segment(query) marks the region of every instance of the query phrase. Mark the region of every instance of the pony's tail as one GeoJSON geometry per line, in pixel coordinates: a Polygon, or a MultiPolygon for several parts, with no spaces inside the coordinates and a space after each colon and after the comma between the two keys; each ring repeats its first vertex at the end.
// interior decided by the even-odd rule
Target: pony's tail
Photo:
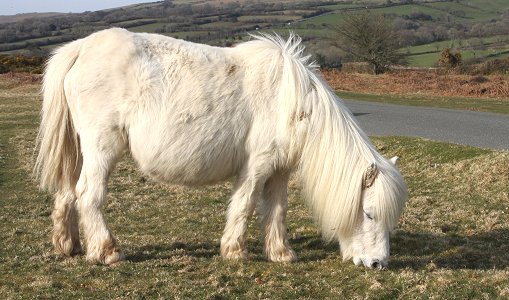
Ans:
{"type": "Polygon", "coordinates": [[[40,188],[52,192],[71,187],[75,184],[81,168],[81,156],[77,133],[74,127],[64,89],[64,79],[78,57],[82,41],[75,41],[56,50],[48,62],[45,71],[43,81],[43,101],[41,113],[41,122],[37,138],[38,155],[35,163],[34,172],[35,177],[40,181],[40,188]]]}

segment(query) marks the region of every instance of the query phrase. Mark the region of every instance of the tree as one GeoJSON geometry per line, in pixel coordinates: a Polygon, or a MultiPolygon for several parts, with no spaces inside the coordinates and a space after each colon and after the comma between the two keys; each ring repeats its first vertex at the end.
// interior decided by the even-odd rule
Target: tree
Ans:
{"type": "Polygon", "coordinates": [[[402,56],[398,51],[399,46],[397,36],[391,22],[382,15],[374,14],[368,11],[346,14],[341,22],[333,28],[335,33],[336,38],[334,42],[337,47],[352,55],[357,59],[368,63],[372,66],[375,74],[379,74],[385,72],[391,64],[399,62],[402,56]]]}

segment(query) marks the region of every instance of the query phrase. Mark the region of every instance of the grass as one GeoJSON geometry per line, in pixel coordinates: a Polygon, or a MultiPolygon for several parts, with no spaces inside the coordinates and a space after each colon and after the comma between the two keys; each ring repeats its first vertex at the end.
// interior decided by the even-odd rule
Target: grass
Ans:
{"type": "Polygon", "coordinates": [[[238,17],[238,21],[241,22],[256,22],[260,20],[262,21],[273,20],[277,20],[277,22],[284,22],[297,20],[302,18],[301,17],[300,15],[294,15],[288,14],[290,15],[246,15],[238,17]]]}
{"type": "MultiPolygon", "coordinates": [[[[497,11],[495,10],[491,11],[485,9],[483,5],[479,7],[472,7],[462,4],[464,3],[444,2],[438,3],[430,3],[429,5],[432,7],[449,11],[462,11],[465,13],[464,17],[458,19],[473,21],[471,20],[480,21],[484,21],[499,17],[501,10],[497,11]]],[[[504,6],[497,6],[502,9],[507,8],[507,4],[504,6]]]]}
{"type": "Polygon", "coordinates": [[[287,222],[292,245],[301,259],[295,264],[275,264],[264,261],[256,217],[250,225],[248,240],[251,257],[247,262],[227,262],[219,257],[219,244],[231,182],[200,188],[187,188],[155,183],[138,173],[128,156],[120,162],[110,181],[108,202],[105,208],[106,215],[127,255],[127,261],[115,267],[91,265],[81,257],[66,259],[54,254],[50,241],[52,196],[39,191],[30,177],[33,146],[40,104],[38,93],[40,85],[0,79],[0,249],[0,294],[3,299],[54,298],[121,299],[160,298],[226,299],[240,298],[303,299],[389,299],[396,298],[481,299],[508,298],[509,292],[509,153],[400,137],[374,138],[375,144],[386,157],[397,155],[401,157],[401,168],[409,187],[410,199],[391,240],[391,268],[382,272],[356,267],[350,262],[342,262],[337,245],[323,243],[299,194],[299,185],[292,180],[289,190],[289,210],[287,222]]]}
{"type": "Polygon", "coordinates": [[[460,109],[507,114],[509,114],[509,107],[506,100],[502,99],[465,97],[441,97],[437,96],[413,94],[405,95],[393,95],[371,94],[346,91],[335,91],[341,98],[355,100],[360,100],[391,104],[441,108],[460,109]]]}
{"type": "Polygon", "coordinates": [[[156,32],[154,31],[161,28],[165,25],[171,25],[171,23],[167,23],[157,22],[158,23],[144,24],[146,25],[135,26],[128,28],[129,31],[136,32],[156,32]]]}
{"type": "MultiPolygon", "coordinates": [[[[440,15],[444,15],[445,13],[435,9],[421,6],[414,4],[410,4],[406,5],[399,5],[390,7],[378,8],[373,8],[369,10],[375,14],[389,14],[401,16],[402,15],[408,15],[415,11],[419,11],[430,15],[434,17],[440,15]]],[[[341,21],[345,13],[343,12],[336,13],[328,14],[307,19],[299,23],[304,25],[308,24],[321,25],[325,24],[331,26],[338,25],[341,21]]]]}
{"type": "MultiPolygon", "coordinates": [[[[496,59],[501,59],[505,58],[509,56],[509,45],[508,48],[500,50],[491,49],[487,50],[461,50],[462,58],[464,60],[483,57],[487,60],[496,59]]],[[[436,64],[439,58],[440,54],[438,51],[433,53],[428,53],[413,55],[405,56],[409,66],[414,67],[420,67],[427,68],[436,66],[436,64]]]]}
{"type": "Polygon", "coordinates": [[[468,4],[480,9],[487,11],[494,12],[499,12],[503,11],[508,8],[507,7],[507,1],[505,0],[493,0],[489,1],[479,0],[468,0],[468,4]]]}

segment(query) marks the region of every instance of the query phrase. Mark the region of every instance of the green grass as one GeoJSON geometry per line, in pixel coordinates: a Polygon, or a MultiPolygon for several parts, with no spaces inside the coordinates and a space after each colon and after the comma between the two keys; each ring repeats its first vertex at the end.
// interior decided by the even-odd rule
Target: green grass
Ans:
{"type": "Polygon", "coordinates": [[[181,39],[185,39],[193,37],[201,36],[205,36],[207,35],[209,31],[203,31],[184,31],[168,33],[164,34],[166,35],[177,38],[181,39]]]}
{"type": "Polygon", "coordinates": [[[332,10],[341,10],[355,8],[360,8],[365,6],[362,4],[355,4],[339,3],[341,4],[325,5],[319,6],[317,7],[321,9],[332,10]]]}
{"type": "MultiPolygon", "coordinates": [[[[461,51],[463,61],[464,60],[484,57],[488,60],[495,59],[500,59],[505,58],[509,56],[509,48],[505,49],[497,50],[465,50],[461,51]]],[[[439,52],[434,53],[428,53],[416,55],[407,56],[406,59],[409,66],[416,67],[420,67],[427,68],[436,66],[439,56],[439,52]]]]}
{"type": "Polygon", "coordinates": [[[446,13],[435,9],[415,4],[407,4],[409,5],[404,5],[389,7],[375,9],[371,10],[376,13],[388,14],[392,14],[400,16],[405,15],[409,15],[415,12],[421,12],[428,15],[432,16],[434,18],[445,15],[446,13]]]}
{"type": "Polygon", "coordinates": [[[467,3],[475,7],[476,8],[481,9],[487,11],[495,12],[499,13],[504,11],[504,10],[508,8],[508,4],[506,0],[492,0],[488,1],[480,0],[468,0],[467,3]]]}
{"type": "Polygon", "coordinates": [[[271,20],[277,20],[277,22],[284,22],[296,20],[301,19],[301,15],[246,15],[238,17],[238,21],[241,22],[252,22],[260,20],[264,21],[271,20]]]}
{"type": "Polygon", "coordinates": [[[383,272],[364,269],[342,261],[337,245],[322,242],[319,232],[301,198],[298,183],[292,182],[289,189],[289,211],[287,221],[291,244],[299,255],[299,262],[292,264],[278,264],[266,262],[263,256],[256,216],[250,224],[248,239],[250,259],[244,262],[225,262],[219,255],[219,244],[231,182],[200,188],[186,188],[147,181],[136,169],[131,159],[127,157],[120,162],[110,180],[108,202],[105,207],[106,216],[127,255],[127,261],[114,267],[89,264],[83,257],[64,258],[54,254],[50,243],[52,196],[39,191],[35,182],[29,178],[40,103],[38,93],[41,86],[2,79],[0,83],[0,255],[0,293],[2,299],[68,299],[73,298],[96,299],[141,299],[170,298],[209,299],[358,299],[484,299],[507,298],[509,294],[509,194],[509,153],[448,144],[413,138],[395,137],[374,138],[375,144],[386,157],[397,155],[401,157],[401,168],[409,187],[410,197],[399,224],[391,239],[391,266],[383,272]]]}
{"type": "Polygon", "coordinates": [[[333,13],[331,14],[321,15],[319,16],[310,18],[305,20],[301,22],[300,21],[298,25],[305,26],[308,24],[312,24],[318,26],[325,25],[329,26],[332,25],[336,25],[340,23],[343,16],[343,13],[333,13]]]}
{"type": "Polygon", "coordinates": [[[434,51],[435,52],[447,47],[452,48],[460,48],[471,47],[471,45],[482,42],[486,47],[492,47],[496,46],[498,47],[503,46],[509,43],[509,38],[506,36],[500,35],[498,36],[493,36],[480,39],[476,38],[467,39],[459,41],[460,40],[449,40],[408,47],[402,49],[402,53],[403,52],[410,54],[416,54],[434,51]]]}
{"type": "Polygon", "coordinates": [[[440,3],[430,3],[429,5],[435,8],[453,12],[454,11],[461,11],[465,13],[464,17],[454,17],[462,20],[469,21],[486,21],[495,18],[500,17],[501,11],[488,11],[484,9],[484,7],[475,8],[464,5],[460,3],[450,2],[442,2],[440,3]]]}
{"type": "Polygon", "coordinates": [[[476,98],[472,97],[444,97],[425,95],[389,95],[371,94],[343,91],[335,91],[342,99],[360,100],[391,104],[442,108],[459,109],[498,113],[509,114],[509,107],[507,99],[476,98]]]}
{"type": "MultiPolygon", "coordinates": [[[[445,14],[445,13],[435,9],[421,6],[413,4],[407,5],[401,5],[389,7],[369,9],[373,14],[392,14],[400,16],[403,15],[408,15],[415,11],[419,11],[433,16],[434,17],[445,14]]],[[[299,23],[304,25],[309,24],[320,25],[324,24],[328,26],[333,25],[331,26],[337,25],[340,23],[344,14],[343,12],[335,13],[314,17],[299,23]]]]}
{"type": "Polygon", "coordinates": [[[135,26],[128,28],[129,31],[136,32],[154,32],[158,29],[162,28],[165,25],[171,25],[171,23],[164,23],[159,22],[155,23],[147,24],[145,25],[135,26]]]}

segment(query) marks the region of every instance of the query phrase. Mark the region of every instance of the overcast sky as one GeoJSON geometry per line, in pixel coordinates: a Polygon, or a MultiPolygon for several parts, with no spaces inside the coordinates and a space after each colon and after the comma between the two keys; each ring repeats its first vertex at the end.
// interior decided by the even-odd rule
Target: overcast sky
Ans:
{"type": "Polygon", "coordinates": [[[20,13],[41,12],[77,12],[92,11],[138,3],[145,2],[154,2],[158,0],[0,0],[0,15],[12,15],[20,13]]]}

